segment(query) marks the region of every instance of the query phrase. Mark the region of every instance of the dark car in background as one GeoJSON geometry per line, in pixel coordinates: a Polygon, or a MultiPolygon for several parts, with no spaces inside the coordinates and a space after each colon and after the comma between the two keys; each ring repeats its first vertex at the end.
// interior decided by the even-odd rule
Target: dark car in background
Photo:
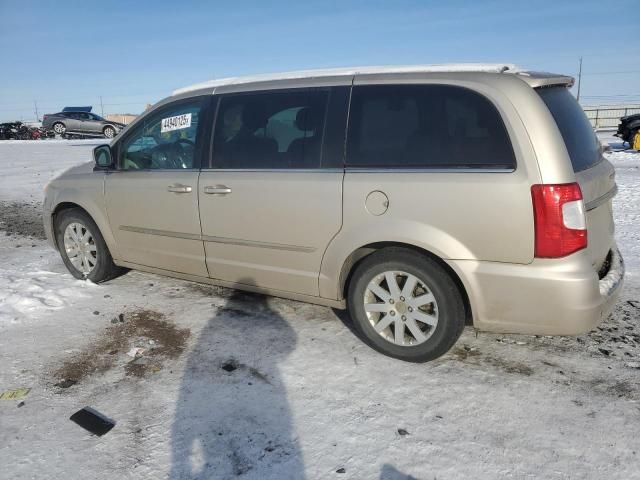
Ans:
{"type": "Polygon", "coordinates": [[[621,118],[619,123],[617,132],[615,135],[628,143],[631,148],[640,150],[640,113],[626,116],[621,118]]]}
{"type": "Polygon", "coordinates": [[[64,111],[57,113],[44,115],[42,121],[43,128],[47,130],[52,130],[58,135],[65,135],[72,134],[98,136],[103,136],[107,138],[113,138],[125,125],[120,123],[107,120],[93,113],[85,111],[64,111]]]}

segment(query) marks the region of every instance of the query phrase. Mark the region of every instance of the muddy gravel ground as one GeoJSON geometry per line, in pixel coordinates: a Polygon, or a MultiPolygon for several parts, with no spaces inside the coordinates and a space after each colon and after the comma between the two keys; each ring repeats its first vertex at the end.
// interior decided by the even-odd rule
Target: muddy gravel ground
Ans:
{"type": "Polygon", "coordinates": [[[45,235],[42,216],[42,204],[39,202],[23,203],[12,201],[0,201],[0,231],[4,231],[5,235],[14,235],[28,238],[45,239],[45,235]]]}

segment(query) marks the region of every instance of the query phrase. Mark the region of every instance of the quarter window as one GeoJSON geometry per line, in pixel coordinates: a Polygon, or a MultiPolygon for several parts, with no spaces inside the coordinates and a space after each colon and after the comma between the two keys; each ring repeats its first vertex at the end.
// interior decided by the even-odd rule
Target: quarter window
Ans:
{"type": "Polygon", "coordinates": [[[202,101],[196,101],[165,108],[143,120],[143,125],[138,127],[134,133],[126,138],[120,148],[121,154],[120,168],[124,170],[159,169],[189,169],[196,168],[197,149],[202,101]]]}
{"type": "Polygon", "coordinates": [[[565,86],[538,88],[538,93],[549,109],[561,133],[570,157],[574,172],[579,172],[592,167],[602,160],[599,149],[599,143],[594,131],[581,106],[565,86]]]}
{"type": "Polygon", "coordinates": [[[501,116],[493,104],[483,96],[466,88],[440,85],[406,85],[402,86],[361,86],[353,89],[347,146],[347,166],[356,167],[427,168],[490,168],[515,169],[515,158],[512,146],[501,116]]]}
{"type": "Polygon", "coordinates": [[[321,156],[328,92],[324,90],[274,92],[230,95],[222,98],[219,106],[214,136],[214,152],[213,167],[223,169],[256,169],[319,168],[321,164],[321,156]]]}

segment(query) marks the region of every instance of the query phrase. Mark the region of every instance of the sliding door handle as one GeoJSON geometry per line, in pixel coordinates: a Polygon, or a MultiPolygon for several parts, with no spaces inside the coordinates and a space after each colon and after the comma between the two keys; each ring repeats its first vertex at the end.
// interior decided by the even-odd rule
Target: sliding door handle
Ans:
{"type": "Polygon", "coordinates": [[[192,191],[192,187],[190,186],[179,184],[174,184],[176,185],[171,185],[167,187],[168,192],[179,193],[189,193],[192,191]]]}
{"type": "Polygon", "coordinates": [[[221,195],[226,195],[231,193],[232,192],[231,188],[228,187],[224,185],[218,185],[214,186],[205,186],[204,189],[204,194],[221,195]]]}

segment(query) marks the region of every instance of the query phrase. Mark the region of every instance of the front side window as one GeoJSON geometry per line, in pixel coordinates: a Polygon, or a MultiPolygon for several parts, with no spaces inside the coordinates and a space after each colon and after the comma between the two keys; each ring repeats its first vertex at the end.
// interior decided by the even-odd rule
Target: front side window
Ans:
{"type": "Polygon", "coordinates": [[[200,117],[203,103],[199,100],[164,108],[144,119],[134,132],[124,140],[120,148],[120,168],[124,170],[161,169],[189,169],[196,168],[196,146],[198,141],[200,117]]]}
{"type": "Polygon", "coordinates": [[[221,100],[218,111],[214,136],[214,168],[227,169],[260,169],[319,168],[321,163],[321,155],[328,91],[324,90],[306,91],[295,91],[256,93],[224,96],[221,100]]]}
{"type": "Polygon", "coordinates": [[[364,86],[354,87],[352,97],[347,145],[347,166],[353,167],[418,168],[486,168],[515,169],[515,157],[509,137],[499,112],[489,100],[474,91],[465,88],[442,85],[391,85],[387,86],[364,86]]]}

